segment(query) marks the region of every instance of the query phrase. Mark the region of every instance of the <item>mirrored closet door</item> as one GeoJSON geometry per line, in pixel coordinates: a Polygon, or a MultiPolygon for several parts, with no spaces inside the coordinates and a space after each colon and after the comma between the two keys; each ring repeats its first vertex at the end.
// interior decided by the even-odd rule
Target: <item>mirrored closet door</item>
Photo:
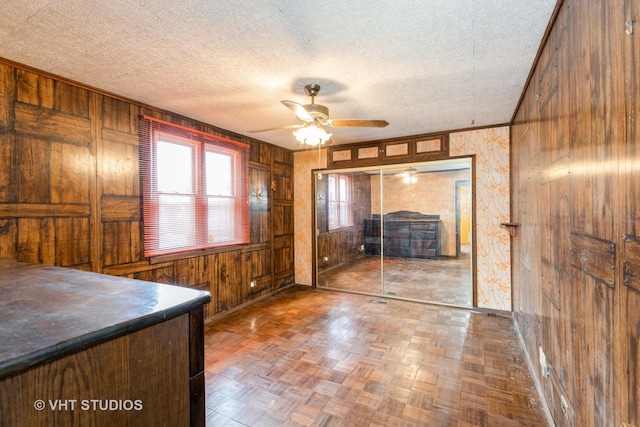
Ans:
{"type": "Polygon", "coordinates": [[[317,286],[371,294],[382,294],[381,257],[381,243],[379,221],[372,221],[372,183],[380,174],[380,170],[359,170],[355,171],[335,171],[315,175],[316,192],[316,262],[317,286]]]}
{"type": "Polygon", "coordinates": [[[468,307],[473,306],[472,229],[472,217],[471,158],[369,169],[331,170],[316,175],[316,285],[320,287],[388,297],[468,307]]]}

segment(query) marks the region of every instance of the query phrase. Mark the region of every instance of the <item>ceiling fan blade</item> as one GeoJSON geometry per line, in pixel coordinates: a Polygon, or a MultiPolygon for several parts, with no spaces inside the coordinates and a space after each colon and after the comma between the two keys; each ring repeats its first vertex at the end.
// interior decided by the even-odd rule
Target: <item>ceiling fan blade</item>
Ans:
{"type": "Polygon", "coordinates": [[[401,172],[395,174],[395,176],[402,177],[403,177],[415,175],[419,172],[415,169],[416,168],[410,167],[409,168],[401,172]]]}
{"type": "Polygon", "coordinates": [[[329,120],[326,122],[327,126],[340,127],[374,127],[379,128],[386,127],[389,123],[384,120],[353,120],[335,119],[333,120],[329,120]]]}
{"type": "Polygon", "coordinates": [[[257,130],[255,130],[245,131],[248,133],[257,133],[261,132],[277,130],[288,129],[293,129],[302,127],[304,125],[288,125],[286,126],[282,126],[257,130]]]}
{"type": "Polygon", "coordinates": [[[314,119],[304,107],[304,106],[296,102],[288,100],[282,100],[281,102],[292,111],[293,111],[297,118],[304,121],[309,122],[313,121],[314,119]]]}

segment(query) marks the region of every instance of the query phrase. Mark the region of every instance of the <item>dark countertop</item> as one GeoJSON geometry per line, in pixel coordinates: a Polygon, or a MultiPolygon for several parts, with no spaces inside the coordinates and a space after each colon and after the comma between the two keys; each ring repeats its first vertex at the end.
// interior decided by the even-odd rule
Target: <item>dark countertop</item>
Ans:
{"type": "Polygon", "coordinates": [[[211,293],[176,286],[45,265],[40,265],[2,259],[0,263],[0,379],[17,374],[29,368],[64,356],[186,313],[211,301],[211,293]]]}

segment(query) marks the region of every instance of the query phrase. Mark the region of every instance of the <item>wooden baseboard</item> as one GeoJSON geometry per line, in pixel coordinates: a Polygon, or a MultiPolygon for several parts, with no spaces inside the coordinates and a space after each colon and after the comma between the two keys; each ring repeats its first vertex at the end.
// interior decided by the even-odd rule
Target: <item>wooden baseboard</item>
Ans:
{"type": "Polygon", "coordinates": [[[517,320],[512,313],[511,317],[515,327],[516,332],[520,345],[525,357],[526,363],[533,381],[539,397],[544,414],[549,426],[555,426],[555,421],[554,421],[546,399],[544,395],[541,383],[540,383],[532,361],[529,354],[523,337],[520,331],[517,320]]]}
{"type": "Polygon", "coordinates": [[[264,300],[277,294],[290,288],[297,286],[299,286],[294,283],[292,283],[269,293],[246,302],[239,305],[230,309],[205,319],[205,324],[207,324],[221,319],[231,314],[264,300]]]}

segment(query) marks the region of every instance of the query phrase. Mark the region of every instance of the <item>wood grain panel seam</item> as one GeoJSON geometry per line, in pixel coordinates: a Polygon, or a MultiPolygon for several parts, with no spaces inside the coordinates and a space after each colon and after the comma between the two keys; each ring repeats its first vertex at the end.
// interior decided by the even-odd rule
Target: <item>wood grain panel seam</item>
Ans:
{"type": "Polygon", "coordinates": [[[57,217],[87,217],[91,215],[91,207],[87,204],[46,204],[24,203],[14,203],[12,204],[0,204],[0,218],[34,218],[57,217]]]}
{"type": "Polygon", "coordinates": [[[20,102],[16,102],[15,107],[16,123],[14,128],[17,134],[30,135],[35,135],[39,138],[54,138],[63,142],[83,146],[89,146],[92,140],[91,135],[91,120],[87,117],[75,115],[20,102]]]}
{"type": "Polygon", "coordinates": [[[640,237],[634,235],[626,234],[623,237],[624,244],[623,259],[623,282],[626,287],[640,293],[640,237]],[[634,258],[632,260],[628,258],[634,258]]]}
{"type": "Polygon", "coordinates": [[[92,213],[91,217],[92,223],[91,229],[90,256],[96,272],[102,273],[104,264],[103,247],[103,229],[99,219],[102,215],[102,199],[101,195],[102,187],[102,144],[100,128],[102,121],[102,96],[90,91],[90,120],[91,142],[90,146],[92,158],[92,168],[91,183],[89,190],[91,195],[90,199],[92,204],[91,209],[92,213]]]}
{"type": "Polygon", "coordinates": [[[152,271],[157,269],[173,267],[174,262],[168,262],[156,264],[150,264],[144,260],[139,262],[107,266],[103,267],[103,273],[112,275],[117,276],[148,271],[152,271]]]}
{"type": "Polygon", "coordinates": [[[614,242],[589,235],[576,233],[570,233],[570,265],[588,275],[604,283],[611,288],[615,287],[616,246],[614,242]]]}

